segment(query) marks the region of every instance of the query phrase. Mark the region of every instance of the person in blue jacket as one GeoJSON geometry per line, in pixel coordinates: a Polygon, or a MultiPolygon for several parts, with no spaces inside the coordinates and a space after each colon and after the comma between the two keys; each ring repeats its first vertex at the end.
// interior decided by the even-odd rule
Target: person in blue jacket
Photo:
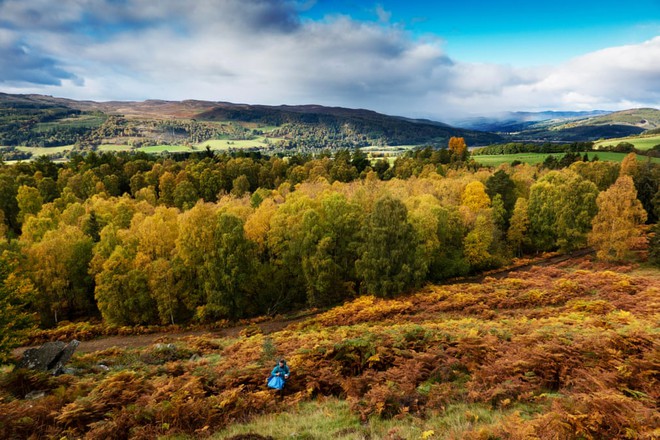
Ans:
{"type": "Polygon", "coordinates": [[[290,376],[290,371],[284,359],[280,359],[277,365],[273,369],[267,383],[269,387],[282,391],[286,382],[290,376]]]}

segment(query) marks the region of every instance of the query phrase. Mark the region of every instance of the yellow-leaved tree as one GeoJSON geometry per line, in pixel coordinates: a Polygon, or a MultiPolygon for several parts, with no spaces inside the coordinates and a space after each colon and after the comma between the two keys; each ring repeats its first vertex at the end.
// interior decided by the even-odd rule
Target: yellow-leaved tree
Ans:
{"type": "Polygon", "coordinates": [[[486,209],[490,207],[491,201],[486,191],[486,187],[479,181],[473,181],[468,184],[462,194],[462,205],[468,208],[472,212],[476,213],[483,209],[486,209]]]}
{"type": "Polygon", "coordinates": [[[593,229],[589,236],[589,243],[596,248],[598,258],[611,261],[622,260],[630,250],[640,239],[640,232],[637,226],[645,222],[647,217],[646,213],[637,197],[637,193],[631,177],[623,174],[608,190],[600,193],[597,199],[598,213],[592,221],[593,229]]]}

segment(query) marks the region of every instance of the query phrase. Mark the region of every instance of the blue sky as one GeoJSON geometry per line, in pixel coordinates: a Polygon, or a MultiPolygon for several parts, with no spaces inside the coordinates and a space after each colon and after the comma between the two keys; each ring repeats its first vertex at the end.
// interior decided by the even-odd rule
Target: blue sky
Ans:
{"type": "Polygon", "coordinates": [[[618,109],[640,106],[660,106],[660,0],[614,1],[464,1],[242,0],[59,0],[0,0],[0,92],[45,94],[93,100],[200,99],[269,104],[320,104],[368,108],[387,113],[447,120],[512,111],[618,109]]]}
{"type": "Polygon", "coordinates": [[[441,38],[449,55],[471,62],[493,62],[526,65],[559,62],[592,51],[616,45],[639,43],[657,36],[660,32],[660,0],[641,0],[633,3],[619,0],[585,1],[556,0],[551,2],[543,1],[487,1],[475,0],[453,1],[381,1],[374,3],[349,0],[319,0],[301,14],[309,19],[318,20],[333,14],[345,14],[362,21],[378,20],[379,16],[385,14],[389,21],[408,30],[417,38],[432,37],[441,38]]]}

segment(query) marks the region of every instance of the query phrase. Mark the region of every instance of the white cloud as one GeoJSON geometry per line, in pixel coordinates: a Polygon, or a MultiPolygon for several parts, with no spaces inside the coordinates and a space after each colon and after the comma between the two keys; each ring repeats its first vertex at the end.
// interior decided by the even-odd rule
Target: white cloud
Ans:
{"type": "Polygon", "coordinates": [[[440,119],[510,110],[584,109],[656,105],[660,102],[660,37],[640,44],[610,48],[584,55],[557,66],[542,66],[531,69],[504,65],[465,63],[447,56],[439,40],[417,39],[398,25],[389,24],[390,16],[382,7],[375,9],[380,22],[359,22],[345,16],[331,16],[319,21],[302,20],[297,12],[311,3],[282,0],[200,0],[195,2],[138,0],[114,1],[71,0],[54,3],[44,0],[0,0],[0,81],[0,90],[44,93],[84,99],[201,99],[272,104],[314,103],[369,108],[393,114],[427,116],[440,119]],[[10,69],[6,60],[14,59],[10,69]]]}

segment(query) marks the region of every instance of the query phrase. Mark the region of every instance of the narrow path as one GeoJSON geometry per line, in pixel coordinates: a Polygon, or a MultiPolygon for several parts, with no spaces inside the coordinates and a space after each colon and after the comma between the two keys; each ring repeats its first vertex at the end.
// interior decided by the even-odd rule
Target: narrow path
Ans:
{"type": "MultiPolygon", "coordinates": [[[[184,338],[192,336],[196,336],[209,335],[214,338],[223,338],[236,337],[246,328],[251,325],[240,325],[217,330],[196,330],[177,332],[161,332],[139,335],[123,335],[109,336],[80,342],[76,352],[81,353],[87,353],[105,350],[111,348],[118,348],[122,349],[131,348],[138,348],[152,345],[158,342],[175,342],[184,338]]],[[[260,329],[263,334],[268,334],[282,330],[288,326],[305,320],[317,314],[319,312],[313,312],[294,318],[288,318],[262,322],[255,325],[260,329]]],[[[31,347],[25,347],[15,348],[12,353],[16,357],[20,357],[24,351],[31,347]]]]}

